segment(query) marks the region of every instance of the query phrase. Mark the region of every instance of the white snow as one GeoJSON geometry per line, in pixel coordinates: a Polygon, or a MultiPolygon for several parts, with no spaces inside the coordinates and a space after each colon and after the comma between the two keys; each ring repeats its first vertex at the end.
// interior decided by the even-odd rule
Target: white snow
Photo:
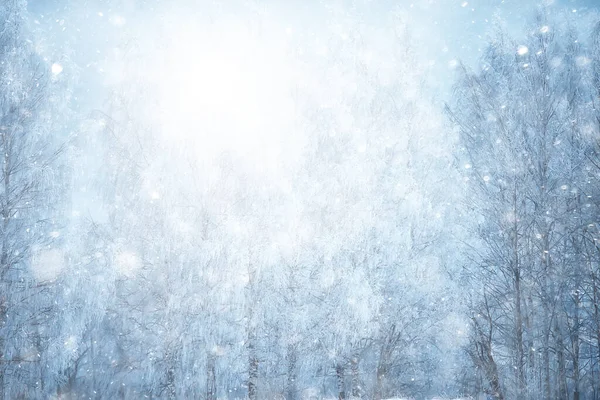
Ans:
{"type": "Polygon", "coordinates": [[[56,75],[60,74],[63,70],[63,66],[57,63],[53,63],[51,67],[51,70],[52,74],[56,75]]]}
{"type": "Polygon", "coordinates": [[[31,267],[33,274],[37,281],[42,282],[55,280],[58,277],[65,266],[65,256],[63,251],[55,248],[49,249],[40,249],[34,252],[32,259],[31,267]]]}
{"type": "Polygon", "coordinates": [[[517,54],[522,56],[528,53],[529,51],[528,47],[524,45],[519,45],[517,49],[517,54]]]}
{"type": "Polygon", "coordinates": [[[142,264],[140,259],[136,253],[129,251],[121,251],[116,254],[115,260],[115,266],[118,272],[126,276],[132,276],[138,271],[142,264]]]}

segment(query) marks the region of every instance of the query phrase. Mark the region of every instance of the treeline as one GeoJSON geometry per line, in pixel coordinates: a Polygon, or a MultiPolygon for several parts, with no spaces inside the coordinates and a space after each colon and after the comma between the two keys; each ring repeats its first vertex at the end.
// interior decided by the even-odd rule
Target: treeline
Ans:
{"type": "Polygon", "coordinates": [[[467,338],[452,283],[447,277],[450,266],[443,247],[449,241],[444,220],[454,216],[452,182],[438,172],[458,178],[451,167],[452,155],[440,137],[442,119],[421,97],[421,71],[402,31],[387,39],[390,47],[382,46],[380,32],[352,21],[346,37],[332,30],[325,39],[328,53],[321,53],[322,41],[296,55],[298,80],[293,86],[294,114],[282,121],[276,115],[259,124],[230,123],[241,115],[221,109],[221,115],[207,115],[201,110],[176,128],[163,124],[156,78],[144,78],[134,62],[150,55],[142,41],[128,40],[121,52],[122,77],[108,84],[104,109],[89,111],[67,93],[76,66],[45,61],[29,39],[24,1],[4,2],[2,39],[2,152],[5,158],[0,195],[3,217],[1,370],[0,398],[251,398],[386,398],[397,394],[427,395],[460,391],[452,381],[462,338],[467,338]],[[258,155],[217,140],[221,127],[240,130],[226,134],[228,138],[268,137],[258,155]],[[65,121],[63,125],[51,124],[49,118],[65,121]]]}
{"type": "Polygon", "coordinates": [[[459,163],[468,186],[470,218],[477,219],[475,250],[463,276],[469,287],[466,296],[471,323],[470,340],[467,352],[476,374],[470,384],[497,399],[597,399],[600,395],[599,223],[600,53],[600,23],[591,30],[581,29],[569,18],[547,20],[542,14],[530,27],[523,40],[517,41],[501,33],[494,36],[481,61],[481,69],[476,73],[462,67],[448,114],[460,129],[459,163]]]}
{"type": "Polygon", "coordinates": [[[600,327],[597,229],[599,161],[600,30],[578,33],[573,24],[538,19],[521,43],[499,33],[489,46],[477,73],[461,68],[453,102],[446,108],[450,121],[425,97],[425,69],[413,52],[404,23],[394,16],[377,28],[363,25],[356,16],[347,16],[293,56],[295,80],[290,90],[293,113],[233,124],[234,110],[207,116],[201,111],[177,126],[164,124],[155,78],[140,74],[135,59],[146,59],[149,49],[129,37],[117,52],[123,76],[108,85],[105,107],[88,113],[73,95],[77,65],[53,64],[34,45],[24,1],[10,0],[0,5],[0,144],[3,161],[0,182],[1,241],[0,266],[0,398],[216,398],[284,399],[423,397],[489,394],[504,399],[596,399],[600,377],[600,327]],[[258,156],[214,140],[224,128],[238,130],[227,137],[267,138],[258,156]]]}

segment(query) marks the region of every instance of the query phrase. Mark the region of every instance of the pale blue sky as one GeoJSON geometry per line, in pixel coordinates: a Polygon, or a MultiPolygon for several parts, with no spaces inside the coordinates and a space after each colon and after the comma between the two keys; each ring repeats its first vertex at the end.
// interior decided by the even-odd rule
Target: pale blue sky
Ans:
{"type": "MultiPolygon", "coordinates": [[[[523,28],[534,16],[536,8],[542,3],[551,4],[550,9],[560,13],[577,11],[577,15],[583,17],[592,10],[600,10],[600,0],[407,0],[397,1],[359,0],[350,2],[342,1],[321,2],[305,0],[255,2],[282,12],[276,13],[290,19],[290,24],[302,24],[317,31],[324,17],[327,4],[355,5],[358,13],[370,23],[375,24],[393,10],[402,9],[409,17],[415,46],[422,59],[433,64],[429,82],[442,100],[446,97],[453,79],[453,72],[448,66],[452,60],[460,60],[475,68],[492,26],[491,21],[498,15],[508,30],[516,36],[523,32],[523,28]]],[[[83,4],[77,0],[29,0],[29,8],[34,17],[44,15],[39,26],[42,30],[51,29],[51,41],[66,43],[49,43],[59,52],[61,47],[71,47],[75,49],[70,56],[78,65],[87,65],[103,58],[105,50],[113,48],[119,39],[117,30],[108,23],[108,18],[100,19],[97,14],[102,11],[106,14],[118,12],[130,19],[150,16],[155,17],[148,3],[156,3],[137,0],[91,0],[83,4]],[[125,4],[122,11],[114,3],[125,4]],[[65,18],[64,25],[58,23],[65,18]]],[[[166,6],[183,12],[192,2],[198,10],[198,2],[179,1],[173,0],[166,6]]],[[[87,77],[85,68],[82,72],[82,78],[87,77]]],[[[97,83],[89,81],[90,87],[97,83]]],[[[93,78],[93,73],[88,77],[93,78]]]]}

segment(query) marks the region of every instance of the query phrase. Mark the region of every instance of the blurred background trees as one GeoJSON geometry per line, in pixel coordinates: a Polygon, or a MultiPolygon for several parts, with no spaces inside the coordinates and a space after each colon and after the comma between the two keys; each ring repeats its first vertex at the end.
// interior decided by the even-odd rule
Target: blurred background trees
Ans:
{"type": "MultiPolygon", "coordinates": [[[[268,16],[258,9],[248,30],[230,31],[211,22],[180,60],[159,56],[179,43],[166,35],[174,21],[158,22],[151,41],[136,20],[104,62],[111,66],[93,111],[81,105],[77,64],[67,56],[54,63],[36,39],[25,1],[8,0],[0,6],[0,143],[2,160],[0,262],[0,398],[251,398],[371,398],[488,395],[498,399],[596,399],[600,394],[600,283],[598,235],[600,28],[586,30],[567,17],[549,18],[542,10],[520,41],[497,28],[476,70],[459,65],[456,84],[445,113],[430,96],[428,66],[413,51],[418,44],[401,15],[392,15],[378,25],[362,23],[358,10],[331,10],[333,23],[320,35],[292,37],[287,43],[271,35],[268,16]],[[220,50],[221,36],[224,44],[242,43],[245,48],[220,50]],[[269,59],[269,50],[282,52],[281,59],[269,59]]],[[[125,20],[111,16],[111,24],[122,26],[125,20]]]]}

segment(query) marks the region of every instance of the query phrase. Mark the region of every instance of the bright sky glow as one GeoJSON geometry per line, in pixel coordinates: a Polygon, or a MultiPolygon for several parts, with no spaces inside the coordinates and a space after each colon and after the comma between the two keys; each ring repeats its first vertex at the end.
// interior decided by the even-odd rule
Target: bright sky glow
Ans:
{"type": "Polygon", "coordinates": [[[166,50],[166,54],[159,54],[167,60],[158,72],[160,79],[159,91],[161,116],[165,137],[169,140],[182,141],[193,147],[198,157],[207,160],[227,151],[231,151],[254,162],[276,159],[279,153],[278,144],[283,139],[293,114],[290,86],[291,70],[290,64],[286,61],[285,44],[258,37],[241,23],[217,23],[210,28],[189,26],[176,32],[173,37],[173,45],[166,50]]]}

